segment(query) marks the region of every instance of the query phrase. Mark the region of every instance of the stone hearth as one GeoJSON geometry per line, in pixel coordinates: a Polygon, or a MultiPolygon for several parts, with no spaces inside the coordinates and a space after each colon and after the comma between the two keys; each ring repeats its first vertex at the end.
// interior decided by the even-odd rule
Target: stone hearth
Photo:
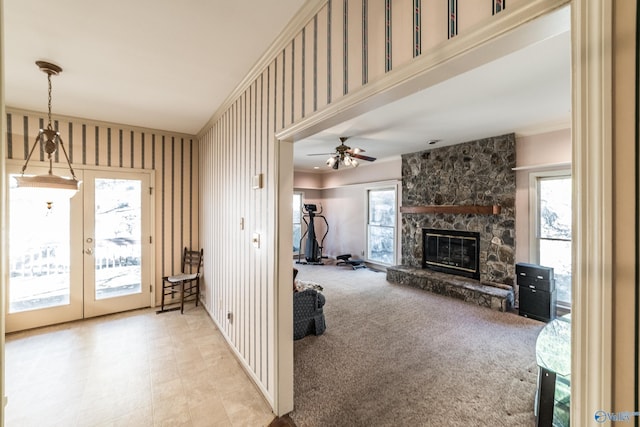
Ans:
{"type": "Polygon", "coordinates": [[[403,266],[387,267],[387,281],[419,288],[424,290],[458,299],[484,307],[503,312],[510,310],[513,306],[514,298],[514,290],[508,286],[496,284],[482,283],[477,280],[415,267],[403,266]]]}

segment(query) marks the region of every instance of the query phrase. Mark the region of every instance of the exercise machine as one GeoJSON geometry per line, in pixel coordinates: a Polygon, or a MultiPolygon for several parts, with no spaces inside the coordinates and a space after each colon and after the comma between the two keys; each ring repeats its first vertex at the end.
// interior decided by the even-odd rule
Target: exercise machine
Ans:
{"type": "Polygon", "coordinates": [[[366,265],[364,264],[364,260],[358,259],[351,259],[351,254],[345,254],[335,257],[338,261],[335,266],[339,266],[346,265],[351,266],[353,270],[360,268],[366,268],[366,265]]]}
{"type": "Polygon", "coordinates": [[[322,255],[324,240],[329,230],[328,222],[322,214],[322,206],[320,206],[319,212],[316,204],[303,204],[303,220],[307,226],[305,233],[301,236],[299,248],[302,248],[302,243],[306,236],[306,242],[304,251],[305,261],[301,261],[301,252],[298,253],[298,264],[306,264],[323,265],[322,259],[327,257],[322,255]],[[326,230],[319,244],[317,239],[314,220],[319,217],[325,222],[326,230]]]}

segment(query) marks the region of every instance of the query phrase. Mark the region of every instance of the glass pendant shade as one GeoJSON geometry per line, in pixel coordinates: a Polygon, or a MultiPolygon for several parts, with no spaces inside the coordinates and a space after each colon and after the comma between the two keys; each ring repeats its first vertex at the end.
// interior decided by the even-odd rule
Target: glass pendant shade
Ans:
{"type": "Polygon", "coordinates": [[[71,179],[53,176],[56,182],[52,180],[48,180],[49,175],[39,175],[35,176],[16,176],[17,186],[16,190],[31,200],[35,201],[38,206],[42,206],[51,209],[61,204],[68,204],[70,200],[78,191],[79,182],[71,179]],[[68,182],[59,182],[59,180],[70,181],[68,182]],[[52,187],[57,184],[59,187],[52,187]]]}
{"type": "MultiPolygon", "coordinates": [[[[24,175],[15,177],[17,184],[17,188],[23,189],[26,191],[30,191],[36,194],[42,194],[46,192],[50,194],[57,193],[55,198],[71,198],[79,189],[80,180],[70,178],[66,178],[51,174],[46,175],[24,176],[24,175]]],[[[53,200],[54,196],[49,197],[53,200]]]]}

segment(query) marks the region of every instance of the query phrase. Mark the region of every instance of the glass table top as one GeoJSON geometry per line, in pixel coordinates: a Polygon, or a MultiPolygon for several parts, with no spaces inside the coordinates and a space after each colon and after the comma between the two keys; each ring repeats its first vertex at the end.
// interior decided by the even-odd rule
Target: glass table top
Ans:
{"type": "Polygon", "coordinates": [[[546,369],[564,377],[569,377],[571,369],[571,326],[570,315],[566,315],[551,321],[544,327],[538,336],[536,343],[536,360],[538,365],[546,369]]]}

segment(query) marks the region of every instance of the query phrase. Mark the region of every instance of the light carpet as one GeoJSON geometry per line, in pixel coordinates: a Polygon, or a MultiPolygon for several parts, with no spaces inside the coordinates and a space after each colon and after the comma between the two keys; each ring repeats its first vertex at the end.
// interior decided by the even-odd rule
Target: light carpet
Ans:
{"type": "Polygon", "coordinates": [[[300,271],[297,279],[314,281],[323,286],[326,303],[324,309],[327,326],[326,332],[320,336],[309,336],[294,342],[294,410],[290,415],[298,427],[332,426],[530,426],[534,424],[533,406],[536,387],[535,341],[544,323],[509,313],[498,312],[417,289],[387,282],[385,273],[330,265],[316,266],[295,264],[300,271]]]}

